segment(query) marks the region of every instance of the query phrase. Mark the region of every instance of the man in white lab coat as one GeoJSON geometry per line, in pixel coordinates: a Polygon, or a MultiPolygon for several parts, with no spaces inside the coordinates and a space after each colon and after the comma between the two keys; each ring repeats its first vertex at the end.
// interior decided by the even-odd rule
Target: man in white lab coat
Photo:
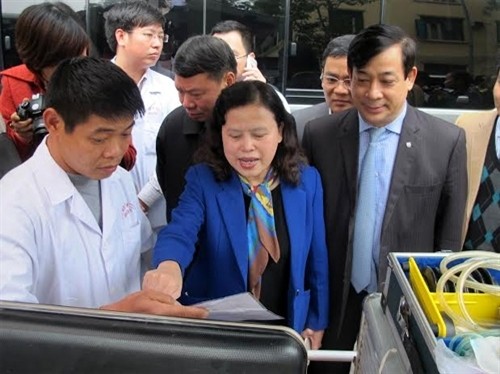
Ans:
{"type": "Polygon", "coordinates": [[[140,291],[140,251],[151,246],[154,239],[150,225],[141,210],[130,175],[119,167],[119,162],[129,146],[135,115],[144,113],[144,106],[137,85],[124,72],[109,61],[83,57],[62,62],[53,75],[46,96],[43,118],[48,134],[31,159],[8,173],[0,182],[0,299],[4,300],[108,309],[112,310],[198,317],[204,316],[206,311],[175,305],[175,301],[165,295],[140,291]]]}

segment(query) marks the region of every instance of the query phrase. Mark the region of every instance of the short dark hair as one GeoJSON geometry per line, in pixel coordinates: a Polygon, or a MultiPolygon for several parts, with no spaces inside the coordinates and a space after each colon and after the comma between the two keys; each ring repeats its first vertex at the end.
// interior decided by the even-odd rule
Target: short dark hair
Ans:
{"type": "Polygon", "coordinates": [[[233,52],[227,43],[222,40],[212,36],[206,35],[199,35],[188,38],[177,50],[173,64],[173,70],[176,75],[187,78],[200,74],[205,73],[214,80],[220,80],[228,72],[232,72],[236,75],[236,60],[233,52]]]}
{"type": "Polygon", "coordinates": [[[21,60],[32,72],[40,78],[42,69],[55,66],[64,59],[79,56],[86,50],[90,49],[90,40],[86,32],[82,20],[72,8],[61,2],[46,2],[29,6],[22,11],[17,20],[15,28],[16,49],[21,60]]]}
{"type": "Polygon", "coordinates": [[[86,121],[92,114],[107,119],[116,119],[144,114],[144,105],[137,85],[124,71],[109,60],[91,57],[78,57],[63,61],[58,66],[51,77],[46,94],[46,106],[54,108],[61,116],[65,123],[65,131],[71,133],[77,125],[86,121]]]}
{"type": "Polygon", "coordinates": [[[402,53],[402,63],[405,77],[407,77],[412,68],[415,66],[416,52],[416,42],[411,38],[399,26],[380,24],[367,27],[358,33],[349,46],[348,57],[348,69],[351,73],[354,68],[360,69],[366,66],[371,59],[391,47],[397,44],[401,45],[402,53]]]}
{"type": "Polygon", "coordinates": [[[117,48],[117,43],[115,33],[117,29],[121,29],[127,32],[131,32],[134,28],[155,25],[159,25],[164,26],[164,18],[161,12],[155,7],[145,1],[139,0],[134,1],[127,1],[115,4],[109,10],[104,13],[105,23],[105,31],[107,42],[111,50],[115,52],[117,48]]]}
{"type": "Polygon", "coordinates": [[[278,146],[272,165],[277,172],[281,180],[297,185],[300,179],[300,168],[307,163],[299,145],[294,117],[286,111],[281,100],[271,85],[258,81],[240,81],[224,89],[217,100],[213,113],[213,119],[210,123],[207,140],[197,152],[194,161],[207,163],[213,170],[217,179],[221,181],[226,180],[231,176],[232,169],[224,154],[222,140],[222,128],[225,124],[227,112],[238,107],[254,104],[264,107],[274,114],[277,125],[282,127],[282,141],[278,146]]]}
{"type": "Polygon", "coordinates": [[[238,32],[241,36],[243,45],[245,49],[246,53],[251,53],[253,50],[253,37],[252,33],[248,27],[241,23],[237,21],[233,20],[226,20],[218,23],[211,29],[210,35],[219,34],[225,34],[234,31],[238,32]]]}
{"type": "Polygon", "coordinates": [[[338,58],[339,57],[347,57],[348,53],[349,46],[355,36],[354,34],[346,34],[332,39],[328,44],[323,52],[321,65],[321,69],[323,69],[327,58],[330,57],[338,58]]]}

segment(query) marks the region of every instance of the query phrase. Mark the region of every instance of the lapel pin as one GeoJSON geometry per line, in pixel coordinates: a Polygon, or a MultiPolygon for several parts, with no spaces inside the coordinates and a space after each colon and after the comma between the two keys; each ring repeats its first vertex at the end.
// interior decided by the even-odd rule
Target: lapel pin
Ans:
{"type": "Polygon", "coordinates": [[[411,142],[406,142],[406,146],[407,148],[411,148],[412,146],[411,142]]]}

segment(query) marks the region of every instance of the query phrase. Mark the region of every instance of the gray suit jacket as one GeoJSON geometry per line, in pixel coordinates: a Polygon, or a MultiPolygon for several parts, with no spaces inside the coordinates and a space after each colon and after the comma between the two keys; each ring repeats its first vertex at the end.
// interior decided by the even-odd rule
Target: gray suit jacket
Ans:
{"type": "MultiPolygon", "coordinates": [[[[379,269],[379,290],[385,280],[387,265],[387,254],[394,251],[409,252],[429,252],[444,249],[456,251],[461,250],[461,233],[467,195],[467,182],[465,136],[463,129],[408,106],[401,133],[382,227],[379,269]]],[[[325,220],[329,254],[331,315],[330,325],[334,328],[339,328],[343,321],[345,306],[350,285],[352,260],[352,240],[357,191],[359,129],[357,109],[352,109],[321,118],[307,124],[304,132],[303,145],[311,164],[317,168],[321,174],[324,192],[325,220]]]]}
{"type": "Polygon", "coordinates": [[[325,116],[329,114],[329,108],[326,103],[327,102],[322,102],[322,103],[292,112],[293,117],[295,118],[298,138],[300,143],[302,140],[305,124],[315,119],[325,116]]]}

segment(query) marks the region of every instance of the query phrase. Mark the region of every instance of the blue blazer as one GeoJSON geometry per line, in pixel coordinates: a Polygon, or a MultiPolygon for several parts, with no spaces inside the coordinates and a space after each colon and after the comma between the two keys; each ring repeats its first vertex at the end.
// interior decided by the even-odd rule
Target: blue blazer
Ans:
{"type": "MultiPolygon", "coordinates": [[[[199,164],[190,168],[186,174],[186,184],[178,206],[172,213],[172,220],[159,234],[155,248],[153,261],[155,266],[166,260],[178,261],[184,275],[183,289],[180,302],[187,305],[215,298],[222,297],[247,291],[248,258],[247,223],[243,191],[238,177],[234,172],[228,181],[218,182],[213,172],[207,165],[199,164]]],[[[296,186],[281,182],[281,190],[285,216],[290,242],[290,278],[288,294],[288,314],[290,327],[300,332],[307,328],[322,330],[326,328],[328,319],[328,274],[327,255],[323,209],[323,193],[320,177],[316,169],[306,166],[302,169],[300,185],[296,186]]]]}

